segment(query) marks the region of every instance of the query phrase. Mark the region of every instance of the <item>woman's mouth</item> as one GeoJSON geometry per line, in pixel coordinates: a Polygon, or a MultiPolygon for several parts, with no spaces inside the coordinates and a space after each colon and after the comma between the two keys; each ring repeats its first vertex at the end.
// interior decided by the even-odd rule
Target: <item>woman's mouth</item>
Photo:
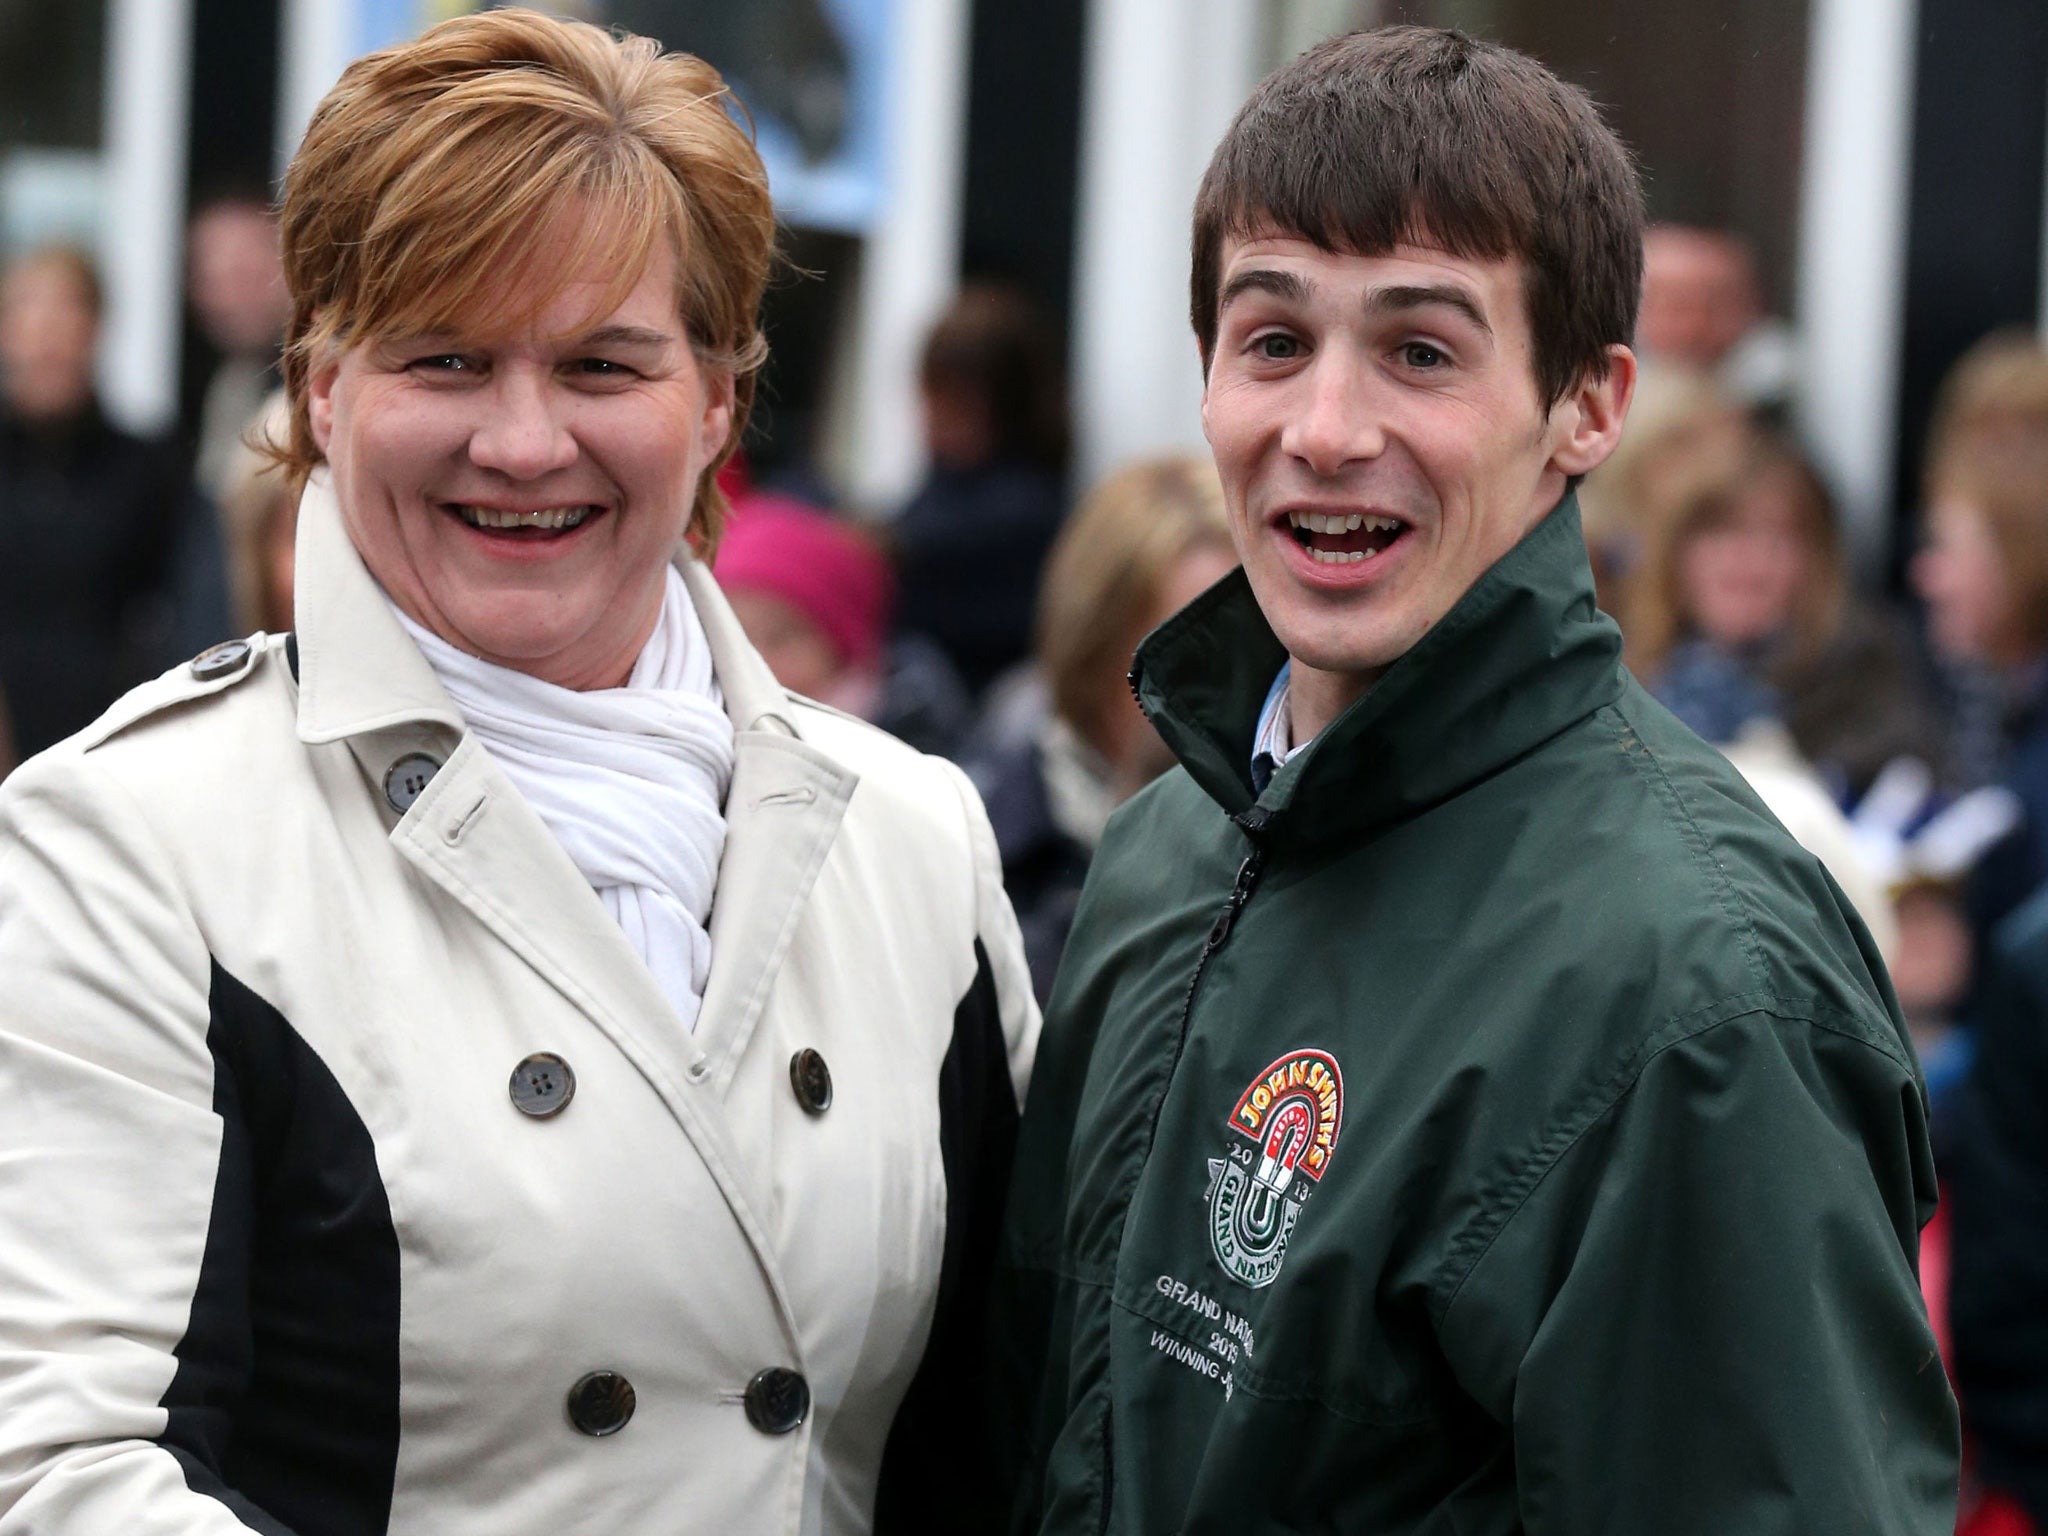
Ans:
{"type": "Polygon", "coordinates": [[[445,503],[443,507],[473,529],[497,536],[536,539],[554,538],[579,527],[606,511],[603,507],[591,504],[570,505],[525,509],[515,509],[463,503],[445,503]]]}
{"type": "Polygon", "coordinates": [[[1383,553],[1407,532],[1407,525],[1396,518],[1379,514],[1291,510],[1286,516],[1294,541],[1318,564],[1339,565],[1363,563],[1383,553]]]}

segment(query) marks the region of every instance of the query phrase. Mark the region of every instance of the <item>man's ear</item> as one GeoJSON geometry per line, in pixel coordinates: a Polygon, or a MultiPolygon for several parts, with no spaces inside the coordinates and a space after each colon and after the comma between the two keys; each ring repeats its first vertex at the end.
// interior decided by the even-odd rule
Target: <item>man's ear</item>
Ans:
{"type": "Polygon", "coordinates": [[[1637,381],[1638,366],[1634,353],[1627,346],[1611,345],[1606,350],[1608,366],[1604,377],[1586,379],[1553,408],[1554,447],[1549,466],[1569,477],[1584,476],[1607,459],[1619,442],[1637,381]]]}

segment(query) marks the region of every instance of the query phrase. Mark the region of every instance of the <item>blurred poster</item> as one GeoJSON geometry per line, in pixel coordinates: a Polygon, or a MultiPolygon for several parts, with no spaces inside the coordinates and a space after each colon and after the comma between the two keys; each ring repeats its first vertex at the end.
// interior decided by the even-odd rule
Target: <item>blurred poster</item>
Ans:
{"type": "MultiPolygon", "coordinates": [[[[896,0],[561,0],[538,8],[657,38],[667,47],[698,54],[718,67],[753,121],[779,215],[786,224],[848,234],[865,233],[879,213],[885,181],[884,107],[896,0]]],[[[444,19],[490,7],[465,0],[356,0],[358,52],[384,46],[444,19]]]]}

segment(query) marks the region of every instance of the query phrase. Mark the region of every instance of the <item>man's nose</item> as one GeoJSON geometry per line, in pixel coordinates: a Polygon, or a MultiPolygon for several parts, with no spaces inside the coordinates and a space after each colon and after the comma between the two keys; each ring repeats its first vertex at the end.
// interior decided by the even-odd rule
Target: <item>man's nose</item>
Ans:
{"type": "Polygon", "coordinates": [[[507,369],[482,399],[486,414],[472,433],[468,450],[473,463],[519,480],[531,480],[572,465],[579,451],[567,421],[568,403],[558,399],[550,380],[507,369]]]}
{"type": "Polygon", "coordinates": [[[1320,477],[1335,477],[1349,464],[1377,457],[1384,450],[1384,432],[1379,416],[1381,402],[1373,373],[1368,363],[1328,348],[1313,360],[1303,381],[1306,387],[1283,433],[1282,448],[1320,477]]]}

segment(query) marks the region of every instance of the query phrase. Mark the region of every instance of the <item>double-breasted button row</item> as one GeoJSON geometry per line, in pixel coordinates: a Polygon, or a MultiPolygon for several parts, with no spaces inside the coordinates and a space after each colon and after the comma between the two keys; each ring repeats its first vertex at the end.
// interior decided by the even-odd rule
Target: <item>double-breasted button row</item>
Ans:
{"type": "MultiPolygon", "coordinates": [[[[577,1431],[597,1438],[617,1433],[634,1416],[637,1394],[629,1381],[619,1372],[601,1369],[582,1376],[570,1388],[565,1405],[569,1421],[577,1431]]],[[[750,1424],[763,1434],[782,1435],[798,1429],[808,1416],[811,1395],[804,1376],[787,1368],[773,1367],[759,1372],[749,1383],[741,1399],[750,1424]]]]}

